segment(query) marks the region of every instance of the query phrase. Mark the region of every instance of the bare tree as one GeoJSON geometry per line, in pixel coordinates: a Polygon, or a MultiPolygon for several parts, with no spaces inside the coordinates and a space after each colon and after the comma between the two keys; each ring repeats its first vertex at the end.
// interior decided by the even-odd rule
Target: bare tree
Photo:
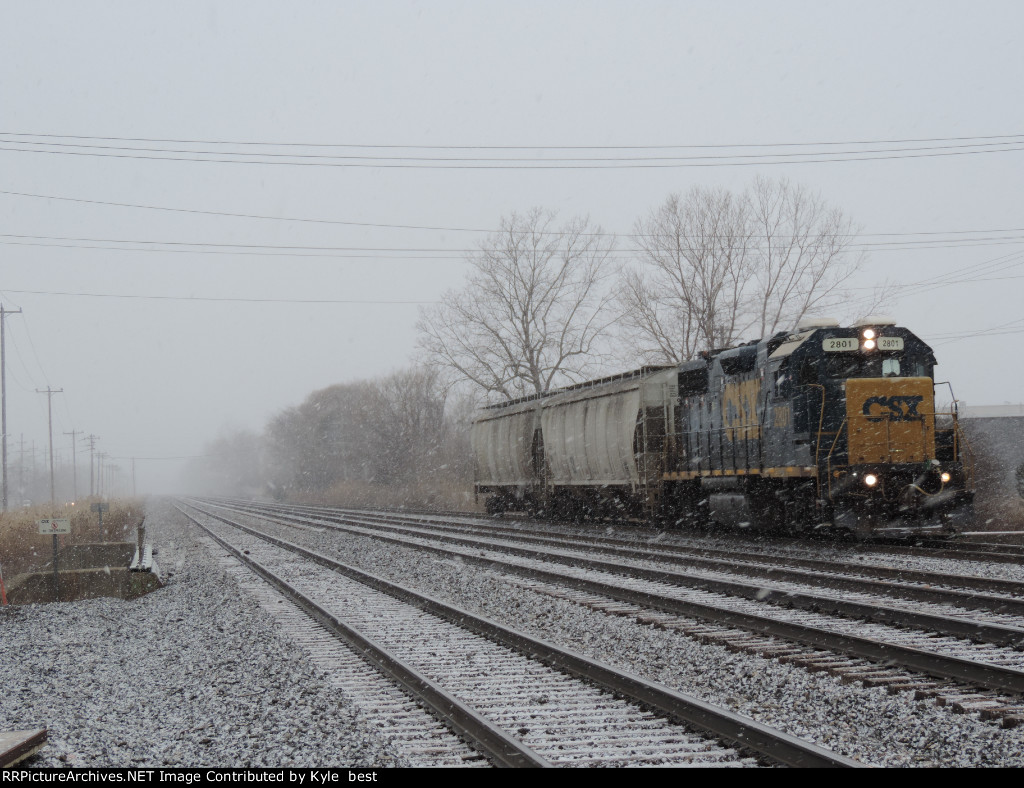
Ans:
{"type": "Polygon", "coordinates": [[[243,429],[231,429],[224,432],[206,445],[201,456],[191,461],[184,471],[184,480],[191,490],[198,493],[236,496],[260,494],[266,485],[262,442],[259,434],[243,429]]]}
{"type": "Polygon", "coordinates": [[[695,187],[683,198],[673,195],[647,217],[639,219],[634,226],[634,239],[639,249],[641,269],[627,272],[620,291],[624,325],[647,360],[677,362],[692,357],[700,350],[731,343],[736,337],[742,312],[743,289],[749,274],[749,204],[723,189],[713,190],[695,187]]]}
{"type": "Polygon", "coordinates": [[[484,391],[509,398],[545,391],[563,382],[583,379],[598,361],[597,344],[616,317],[608,309],[611,297],[606,288],[609,255],[616,242],[582,217],[557,226],[555,213],[537,208],[523,215],[514,214],[502,220],[500,232],[486,238],[470,261],[473,266],[464,289],[446,292],[438,306],[422,310],[417,325],[420,335],[419,344],[430,364],[452,371],[458,379],[468,381],[484,391]]]}
{"type": "Polygon", "coordinates": [[[445,394],[439,382],[436,370],[424,367],[413,367],[372,382],[371,402],[367,422],[374,435],[373,447],[376,471],[373,480],[382,483],[407,483],[415,480],[419,474],[424,473],[444,463],[440,458],[448,425],[445,413],[445,394]]]}
{"type": "MultiPolygon", "coordinates": [[[[711,190],[695,186],[684,198],[674,195],[634,225],[634,240],[639,250],[638,267],[623,275],[619,293],[624,337],[650,362],[676,362],[695,357],[698,352],[734,344],[742,338],[761,338],[795,324],[808,314],[832,309],[850,301],[844,287],[859,268],[863,258],[850,247],[856,230],[838,209],[832,208],[818,195],[786,181],[758,178],[750,189],[737,196],[724,189],[711,190]]],[[[885,298],[876,293],[874,305],[885,298]]]]}
{"type": "Polygon", "coordinates": [[[758,176],[748,199],[751,209],[755,286],[750,288],[750,318],[757,337],[767,336],[782,328],[793,326],[808,313],[835,309],[849,296],[841,288],[856,272],[862,261],[862,254],[854,254],[849,246],[857,228],[838,209],[829,207],[819,195],[781,179],[775,181],[758,176]]]}

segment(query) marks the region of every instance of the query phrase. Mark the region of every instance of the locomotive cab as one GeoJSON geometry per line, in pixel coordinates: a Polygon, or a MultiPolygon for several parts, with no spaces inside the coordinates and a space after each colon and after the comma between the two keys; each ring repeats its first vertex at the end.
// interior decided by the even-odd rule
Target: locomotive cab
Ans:
{"type": "Polygon", "coordinates": [[[936,411],[933,375],[935,360],[930,348],[915,335],[884,318],[871,318],[852,328],[826,328],[811,332],[788,357],[787,369],[795,379],[789,396],[816,471],[817,522],[862,536],[916,533],[952,533],[957,523],[969,514],[973,494],[963,458],[964,448],[954,412],[944,413],[936,411]]]}

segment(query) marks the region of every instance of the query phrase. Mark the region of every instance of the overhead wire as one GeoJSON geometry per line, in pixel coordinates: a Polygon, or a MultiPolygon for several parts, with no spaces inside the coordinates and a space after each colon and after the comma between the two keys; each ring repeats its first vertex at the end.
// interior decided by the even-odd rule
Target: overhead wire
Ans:
{"type": "MultiPolygon", "coordinates": [[[[91,150],[112,150],[132,153],[189,154],[203,156],[258,156],[272,159],[294,159],[339,160],[343,162],[406,162],[425,163],[514,164],[569,162],[600,163],[620,163],[749,159],[796,158],[822,155],[820,151],[795,151],[783,153],[751,153],[720,155],[678,156],[629,156],[579,157],[558,156],[502,157],[445,157],[439,156],[332,154],[320,153],[286,153],[259,151],[199,150],[184,148],[161,148],[62,142],[42,142],[31,140],[2,140],[5,144],[29,145],[44,148],[44,152],[64,152],[49,150],[53,148],[75,148],[91,150]]],[[[1020,149],[1006,147],[1021,145],[1024,139],[1014,139],[1003,142],[962,143],[953,145],[931,145],[922,147],[870,148],[859,150],[843,150],[830,155],[855,155],[893,153],[917,153],[925,151],[943,151],[972,149],[976,152],[998,152],[1002,149],[1015,150],[1020,149]]]]}
{"type": "Polygon", "coordinates": [[[198,150],[95,145],[91,144],[42,142],[30,140],[4,140],[0,151],[52,155],[164,161],[312,167],[408,169],[566,170],[577,169],[632,169],[743,166],[766,166],[784,164],[827,163],[944,157],[1014,152],[1024,150],[1020,135],[1006,135],[1001,142],[984,142],[909,148],[868,148],[833,152],[819,151],[788,151],[784,153],[759,153],[677,156],[581,158],[564,157],[496,158],[397,156],[340,156],[336,154],[302,153],[298,154],[252,151],[198,150]]]}
{"type": "MultiPolygon", "coordinates": [[[[502,232],[500,228],[489,228],[386,223],[349,220],[279,216],[188,208],[98,200],[57,195],[4,190],[0,190],[1,195],[105,206],[225,217],[287,222],[335,225],[385,229],[399,229],[448,232],[468,232],[482,234],[493,234],[502,232]]],[[[857,232],[839,234],[843,238],[866,237],[894,237],[983,234],[1024,232],[1024,228],[991,228],[985,229],[935,231],[911,231],[896,233],[867,233],[857,232]]],[[[613,237],[625,236],[629,234],[600,231],[581,232],[582,236],[613,237]]],[[[536,230],[537,235],[561,235],[561,230],[536,230]]]]}
{"type": "Polygon", "coordinates": [[[430,300],[398,300],[346,299],[254,298],[234,297],[190,296],[178,296],[143,294],[123,294],[41,290],[15,290],[3,288],[0,293],[10,293],[36,295],[101,298],[198,302],[214,302],[294,304],[312,305],[317,304],[336,305],[425,305],[438,302],[430,300]]]}
{"type": "MultiPolygon", "coordinates": [[[[0,239],[0,244],[60,248],[75,248],[145,252],[181,252],[204,254],[230,254],[266,256],[327,257],[377,257],[399,259],[449,259],[454,255],[464,255],[502,251],[498,248],[482,245],[475,247],[397,247],[375,246],[337,246],[258,244],[138,239],[96,238],[0,233],[0,239]],[[133,244],[141,246],[126,247],[133,244]]],[[[1024,244],[1024,235],[993,236],[960,239],[853,243],[846,247],[851,250],[876,251],[926,250],[1024,244]]],[[[645,252],[642,247],[618,247],[605,250],[606,254],[617,257],[645,252]]],[[[746,249],[759,249],[760,244],[746,249]]]]}
{"type": "Polygon", "coordinates": [[[241,145],[239,146],[259,145],[280,147],[291,146],[387,149],[400,148],[414,149],[511,150],[555,149],[563,150],[680,149],[755,147],[773,147],[848,145],[899,144],[1024,138],[1024,134],[978,135],[965,136],[868,140],[757,143],[729,143],[621,145],[559,145],[555,144],[515,145],[388,144],[374,143],[330,143],[206,140],[165,138],[69,135],[28,132],[0,132],[0,136],[25,136],[55,139],[79,139],[132,142],[184,144],[241,145]]]}

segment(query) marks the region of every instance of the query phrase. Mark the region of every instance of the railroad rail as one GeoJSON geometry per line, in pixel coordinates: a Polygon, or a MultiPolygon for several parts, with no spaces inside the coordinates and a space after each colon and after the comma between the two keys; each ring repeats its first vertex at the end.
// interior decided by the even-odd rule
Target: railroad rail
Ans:
{"type": "MultiPolygon", "coordinates": [[[[730,572],[746,570],[721,560],[687,558],[688,572],[666,567],[647,568],[636,563],[623,563],[585,557],[576,550],[554,551],[520,547],[488,538],[472,538],[452,533],[434,534],[429,536],[447,543],[471,547],[484,547],[528,559],[561,563],[658,583],[664,583],[781,606],[831,613],[849,618],[866,619],[891,625],[937,632],[953,637],[976,640],[1017,649],[1024,649],[1024,618],[995,615],[988,622],[967,618],[967,613],[944,607],[930,607],[931,612],[915,611],[904,606],[892,606],[888,601],[868,596],[871,592],[888,597],[899,595],[909,599],[941,605],[963,605],[976,600],[975,607],[999,613],[1024,612],[1024,601],[952,591],[933,590],[889,582],[877,583],[839,578],[800,571],[759,571],[758,576],[772,580],[772,584],[739,582],[729,577],[730,572]],[[806,584],[815,581],[822,587],[860,592],[860,600],[805,592],[806,584]],[[698,574],[688,570],[694,565],[718,571],[698,574]]],[[[408,525],[360,517],[363,522],[394,533],[407,532],[408,525]]],[[[634,549],[615,549],[616,554],[635,558],[652,556],[652,551],[634,549]]],[[[1019,687],[1002,686],[998,688],[1017,692],[1024,691],[1022,682],[1019,687]]]]}
{"type": "MultiPolygon", "coordinates": [[[[561,572],[530,565],[518,565],[492,557],[480,556],[475,552],[427,544],[412,537],[402,538],[380,533],[380,523],[365,522],[361,525],[337,526],[363,535],[445,555],[458,555],[461,560],[551,583],[641,607],[646,610],[703,620],[718,626],[735,627],[748,633],[811,647],[813,655],[823,662],[827,656],[813,651],[822,648],[844,656],[881,663],[891,671],[893,664],[934,677],[959,683],[959,694],[997,691],[1011,693],[1015,698],[986,696],[984,702],[1005,712],[1004,720],[1018,720],[1022,711],[1019,694],[1024,686],[1024,673],[1018,668],[992,664],[993,653],[978,649],[965,642],[942,642],[926,632],[909,638],[880,630],[877,637],[862,637],[852,632],[863,625],[838,625],[815,613],[785,615],[784,620],[763,616],[763,606],[741,600],[724,601],[719,598],[689,594],[685,598],[651,579],[640,583],[589,579],[571,569],[561,572]],[[957,650],[969,654],[974,658],[955,655],[957,650]]],[[[904,672],[890,676],[893,686],[918,686],[924,691],[936,686],[904,672]]],[[[595,562],[589,571],[608,570],[607,562],[595,562]]],[[[1011,653],[1000,655],[1020,664],[1022,656],[1011,653]]],[[[626,571],[620,562],[611,567],[618,575],[626,571]]],[[[547,551],[536,561],[553,559],[551,552],[547,551]]],[[[656,572],[658,578],[664,579],[667,573],[663,569],[656,572]]],[[[572,563],[580,563],[580,556],[571,556],[572,563]]],[[[321,526],[331,527],[324,519],[318,519],[321,526]]]]}
{"type": "MultiPolygon", "coordinates": [[[[687,566],[718,570],[728,569],[729,573],[770,580],[812,584],[819,587],[941,604],[958,605],[980,610],[1024,616],[1024,582],[901,568],[843,563],[775,554],[647,542],[584,533],[558,534],[551,531],[518,527],[508,529],[462,522],[449,526],[441,518],[404,517],[359,511],[325,510],[311,507],[287,507],[317,517],[357,517],[379,523],[383,528],[419,525],[462,536],[507,537],[525,543],[573,548],[589,545],[604,554],[654,561],[685,562],[687,566]]],[[[234,509],[282,513],[280,509],[246,503],[231,503],[234,509]]]]}
{"type": "MultiPolygon", "coordinates": [[[[334,579],[341,575],[393,598],[431,614],[432,618],[473,630],[478,636],[469,648],[481,650],[483,637],[492,649],[498,644],[517,653],[517,661],[529,654],[531,667],[519,667],[514,677],[517,683],[536,670],[538,662],[557,667],[540,684],[552,688],[566,680],[565,672],[601,689],[590,688],[570,705],[590,709],[596,704],[606,717],[617,703],[611,696],[630,700],[619,714],[620,723],[634,732],[625,742],[614,736],[603,740],[591,730],[570,745],[578,750],[594,739],[605,752],[649,750],[648,755],[590,756],[598,761],[629,762],[687,762],[704,757],[714,761],[729,755],[728,751],[693,742],[693,734],[678,729],[678,722],[710,733],[717,738],[776,762],[794,765],[854,766],[859,764],[809,743],[707,703],[678,693],[473,615],[291,543],[192,505],[193,509],[251,536],[329,570],[334,579]],[[654,733],[647,745],[637,739],[646,728],[654,733]],[[640,707],[657,710],[655,717],[640,707]]],[[[515,737],[497,730],[482,715],[464,707],[452,693],[426,699],[439,715],[502,765],[542,765],[565,758],[565,753],[543,744],[526,747],[515,737]]],[[[410,692],[422,692],[431,681],[367,635],[363,635],[266,566],[185,512],[223,547],[299,603],[322,623],[358,643],[359,650],[373,649],[373,661],[382,669],[406,677],[402,682],[410,692]]],[[[412,634],[406,624],[404,636],[405,645],[439,643],[438,635],[412,634]]],[[[439,640],[450,647],[471,637],[458,630],[439,640]]],[[[510,661],[510,656],[498,654],[485,659],[487,670],[510,661]]],[[[550,709],[530,709],[535,716],[550,715],[557,703],[541,703],[550,709]]],[[[444,670],[454,670],[463,660],[448,658],[444,670]]],[[[386,628],[376,636],[382,639],[390,638],[386,628]]],[[[361,625],[369,629],[373,622],[367,618],[361,625]]],[[[490,710],[490,716],[509,713],[490,710]]],[[[263,549],[250,542],[249,550],[263,549]]],[[[416,658],[425,660],[422,648],[416,658]]],[[[564,722],[550,724],[559,729],[564,722]]],[[[391,645],[401,651],[400,642],[391,645]]],[[[435,685],[435,693],[445,691],[435,685]]],[[[558,739],[566,747],[564,735],[558,739]]],[[[530,732],[519,727],[519,734],[530,732]]]]}

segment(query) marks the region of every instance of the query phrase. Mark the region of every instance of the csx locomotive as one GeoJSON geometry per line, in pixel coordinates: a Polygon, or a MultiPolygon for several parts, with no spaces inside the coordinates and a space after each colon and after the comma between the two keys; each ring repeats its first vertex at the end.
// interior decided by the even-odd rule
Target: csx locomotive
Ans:
{"type": "Polygon", "coordinates": [[[951,534],[970,515],[973,496],[973,465],[954,411],[936,412],[933,350],[907,329],[877,316],[845,328],[833,320],[812,320],[770,338],[704,354],[700,359],[669,366],[654,366],[484,408],[470,433],[476,462],[476,491],[492,514],[515,509],[555,517],[590,518],[636,516],[659,518],[670,524],[705,523],[796,531],[827,529],[863,537],[912,533],[951,534]]]}

